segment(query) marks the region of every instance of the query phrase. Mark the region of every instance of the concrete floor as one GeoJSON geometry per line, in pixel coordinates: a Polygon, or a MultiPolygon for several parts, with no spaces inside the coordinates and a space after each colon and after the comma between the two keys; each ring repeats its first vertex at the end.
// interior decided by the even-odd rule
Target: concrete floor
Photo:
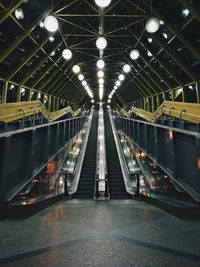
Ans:
{"type": "Polygon", "coordinates": [[[79,200],[73,200],[65,202],[60,202],[27,219],[8,219],[0,222],[0,265],[5,266],[90,266],[184,266],[200,266],[200,221],[184,221],[176,218],[151,205],[141,201],[131,200],[112,200],[108,202],[96,202],[87,200],[83,201],[79,200]]]}

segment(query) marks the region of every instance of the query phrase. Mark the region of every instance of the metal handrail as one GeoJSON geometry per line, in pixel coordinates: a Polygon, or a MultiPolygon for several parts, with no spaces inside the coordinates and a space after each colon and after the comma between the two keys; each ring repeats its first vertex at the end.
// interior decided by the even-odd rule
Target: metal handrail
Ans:
{"type": "Polygon", "coordinates": [[[151,121],[155,122],[159,118],[157,117],[163,115],[161,114],[161,110],[164,104],[166,106],[165,111],[165,115],[170,115],[179,119],[180,118],[180,114],[179,114],[181,110],[186,109],[186,111],[183,115],[183,120],[185,120],[194,123],[200,123],[200,104],[192,103],[181,102],[169,101],[164,101],[161,105],[154,113],[150,112],[147,111],[140,108],[132,107],[129,112],[130,113],[125,112],[122,114],[127,114],[126,118],[127,117],[130,117],[131,113],[133,112],[146,120],[151,122],[151,121]],[[174,108],[172,112],[172,107],[174,108]],[[158,116],[155,115],[159,114],[158,115],[158,116]]]}
{"type": "Polygon", "coordinates": [[[0,121],[7,123],[21,119],[23,116],[19,111],[19,109],[23,109],[25,111],[26,117],[33,115],[34,115],[34,111],[33,108],[35,108],[35,114],[41,112],[42,112],[42,118],[41,122],[43,122],[43,116],[45,116],[48,121],[51,122],[61,117],[67,113],[69,112],[71,113],[73,117],[75,117],[80,113],[80,109],[73,111],[71,107],[69,106],[67,107],[54,112],[48,112],[48,111],[42,103],[38,100],[33,100],[35,101],[30,101],[18,102],[12,103],[0,104],[0,121]]]}

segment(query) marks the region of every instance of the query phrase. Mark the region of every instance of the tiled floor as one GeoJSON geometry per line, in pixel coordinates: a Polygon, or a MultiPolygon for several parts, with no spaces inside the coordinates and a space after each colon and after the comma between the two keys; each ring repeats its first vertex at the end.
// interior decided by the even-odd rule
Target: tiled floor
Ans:
{"type": "Polygon", "coordinates": [[[176,218],[146,203],[134,200],[112,200],[108,202],[101,202],[74,200],[64,202],[60,202],[25,220],[20,220],[8,219],[0,222],[0,265],[7,266],[99,266],[189,266],[200,266],[200,221],[184,221],[176,218]]]}

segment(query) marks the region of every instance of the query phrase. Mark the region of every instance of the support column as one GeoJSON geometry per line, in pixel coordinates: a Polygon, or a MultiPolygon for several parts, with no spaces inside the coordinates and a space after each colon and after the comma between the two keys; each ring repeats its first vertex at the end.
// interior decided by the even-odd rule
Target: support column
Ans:
{"type": "Polygon", "coordinates": [[[39,92],[36,92],[36,100],[39,100],[39,92]]]}
{"type": "Polygon", "coordinates": [[[174,101],[175,97],[175,90],[172,89],[171,91],[172,93],[172,101],[174,101]]]}
{"type": "Polygon", "coordinates": [[[27,101],[31,101],[31,90],[28,90],[27,97],[27,101]]]}
{"type": "Polygon", "coordinates": [[[161,97],[162,98],[161,94],[158,94],[157,97],[158,108],[162,103],[161,97]]]}
{"type": "Polygon", "coordinates": [[[3,82],[2,98],[2,104],[5,104],[6,102],[7,96],[8,82],[6,81],[3,82]]]}
{"type": "Polygon", "coordinates": [[[56,101],[56,111],[59,110],[59,100],[61,99],[57,98],[56,101]]]}
{"type": "Polygon", "coordinates": [[[49,94],[48,99],[48,111],[50,114],[51,110],[51,96],[49,94]]]}
{"type": "Polygon", "coordinates": [[[41,102],[43,105],[44,107],[45,105],[45,94],[41,94],[41,102]]]}
{"type": "Polygon", "coordinates": [[[56,111],[55,110],[55,97],[52,97],[52,112],[56,111]]]}
{"type": "Polygon", "coordinates": [[[196,82],[196,93],[197,99],[197,103],[200,104],[200,82],[198,82],[200,81],[196,82]]]}
{"type": "Polygon", "coordinates": [[[17,95],[16,102],[20,102],[21,100],[21,86],[18,86],[17,91],[17,95]]]}
{"type": "Polygon", "coordinates": [[[157,96],[153,96],[151,97],[152,105],[152,111],[153,113],[156,109],[156,101],[155,97],[157,96]]]}
{"type": "Polygon", "coordinates": [[[189,96],[188,93],[189,95],[188,89],[184,86],[183,85],[182,92],[182,101],[185,102],[189,102],[189,96]]]}

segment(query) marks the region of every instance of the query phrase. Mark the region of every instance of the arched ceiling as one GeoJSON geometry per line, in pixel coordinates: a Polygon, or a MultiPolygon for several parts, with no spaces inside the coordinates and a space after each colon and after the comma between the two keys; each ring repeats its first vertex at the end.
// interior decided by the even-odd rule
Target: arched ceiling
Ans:
{"type": "Polygon", "coordinates": [[[96,63],[100,55],[95,43],[100,34],[105,37],[108,44],[103,53],[102,57],[106,64],[104,70],[105,77],[103,102],[107,103],[108,97],[113,88],[124,65],[128,63],[131,67],[131,72],[125,74],[125,79],[113,95],[111,103],[113,106],[117,104],[126,104],[133,101],[195,83],[199,81],[200,67],[200,1],[196,0],[112,0],[110,5],[104,9],[99,8],[93,0],[53,0],[28,0],[0,0],[0,80],[31,90],[61,98],[80,106],[86,103],[91,104],[91,100],[72,68],[75,64],[79,65],[84,76],[93,93],[95,102],[99,102],[99,95],[96,63]],[[45,29],[40,27],[39,23],[50,14],[54,15],[59,21],[59,31],[52,34],[45,29]],[[153,15],[163,22],[156,33],[150,34],[145,29],[146,20],[153,15]],[[67,46],[73,53],[71,60],[67,61],[62,57],[62,52],[67,46]],[[24,15],[23,19],[17,20],[14,13],[16,8],[22,8],[24,15]],[[140,57],[136,60],[132,60],[129,55],[134,48],[140,52],[140,57]],[[187,8],[190,12],[187,17],[182,14],[183,8],[187,8]],[[54,41],[49,40],[50,35],[54,37],[54,41]]]}

